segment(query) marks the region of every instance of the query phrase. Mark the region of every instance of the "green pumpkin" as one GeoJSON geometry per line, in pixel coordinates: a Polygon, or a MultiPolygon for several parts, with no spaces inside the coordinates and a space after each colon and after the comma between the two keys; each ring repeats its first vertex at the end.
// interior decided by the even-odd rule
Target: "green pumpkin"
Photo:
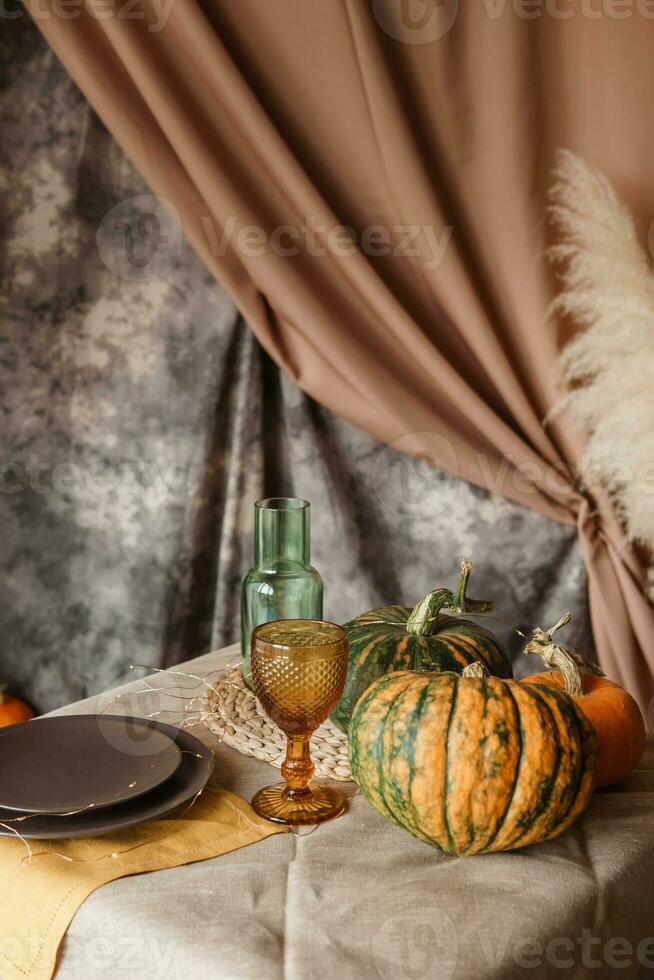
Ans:
{"type": "Polygon", "coordinates": [[[492,675],[505,678],[512,676],[511,662],[500,644],[490,631],[473,621],[449,616],[441,611],[446,609],[456,613],[489,613],[494,607],[492,602],[469,599],[466,594],[471,568],[470,562],[461,561],[461,578],[455,592],[443,588],[430,592],[412,609],[397,605],[371,610],[344,625],[349,644],[349,668],[343,695],[330,719],[343,731],[347,732],[355,704],[372,682],[386,674],[403,670],[434,671],[454,671],[460,674],[467,665],[479,660],[492,675]]]}
{"type": "Polygon", "coordinates": [[[370,803],[389,820],[445,853],[464,855],[510,850],[553,838],[564,832],[587,806],[594,790],[597,766],[597,742],[593,728],[576,702],[562,691],[541,685],[487,676],[479,663],[459,674],[401,671],[378,678],[365,692],[354,709],[349,732],[349,753],[353,777],[370,803]]]}

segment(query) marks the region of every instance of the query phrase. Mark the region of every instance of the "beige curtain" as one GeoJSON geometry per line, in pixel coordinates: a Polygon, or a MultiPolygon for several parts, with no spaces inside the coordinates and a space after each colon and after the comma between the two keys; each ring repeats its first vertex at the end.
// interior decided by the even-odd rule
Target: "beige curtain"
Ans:
{"type": "Polygon", "coordinates": [[[565,145],[605,171],[643,222],[654,210],[653,153],[654,22],[643,5],[621,5],[560,0],[557,4],[407,0],[147,0],[111,7],[89,0],[64,19],[58,0],[27,0],[36,23],[153,190],[176,209],[190,242],[233,297],[269,354],[313,397],[371,433],[462,477],[578,527],[588,569],[591,611],[599,659],[609,674],[631,688],[647,711],[654,684],[654,614],[643,594],[641,572],[607,507],[577,487],[573,475],[580,447],[558,423],[546,428],[542,422],[554,400],[550,370],[567,328],[545,317],[554,286],[542,254],[548,242],[545,193],[555,148],[565,145]]]}

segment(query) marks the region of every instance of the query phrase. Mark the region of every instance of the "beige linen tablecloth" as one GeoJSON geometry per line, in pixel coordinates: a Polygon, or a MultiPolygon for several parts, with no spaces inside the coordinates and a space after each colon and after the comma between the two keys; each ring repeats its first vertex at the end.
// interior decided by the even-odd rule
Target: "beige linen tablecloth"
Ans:
{"type": "MultiPolygon", "coordinates": [[[[109,976],[123,980],[181,980],[220,978],[224,980],[423,980],[471,980],[654,976],[654,751],[651,741],[641,766],[621,787],[598,793],[584,817],[560,839],[513,853],[462,858],[441,855],[385,821],[359,796],[351,802],[348,814],[307,836],[280,835],[215,860],[118,881],[102,887],[83,904],[70,927],[57,975],[58,980],[92,980],[109,976]]],[[[249,799],[256,789],[279,776],[274,769],[218,744],[206,730],[194,729],[216,751],[218,779],[224,787],[249,799]]],[[[146,715],[165,706],[178,712],[184,702],[151,694],[120,698],[111,711],[146,715]]],[[[234,648],[200,658],[180,669],[208,676],[238,656],[234,648]]],[[[181,685],[190,699],[198,690],[188,678],[159,675],[151,683],[181,685]]],[[[68,713],[106,708],[110,695],[64,709],[68,713]]],[[[174,723],[182,716],[171,712],[160,719],[174,723]]]]}

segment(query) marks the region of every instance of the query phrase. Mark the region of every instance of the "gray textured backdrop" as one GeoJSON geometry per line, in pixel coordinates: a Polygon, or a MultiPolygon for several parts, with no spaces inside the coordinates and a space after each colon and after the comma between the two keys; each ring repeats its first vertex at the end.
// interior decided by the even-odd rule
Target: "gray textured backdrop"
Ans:
{"type": "MultiPolygon", "coordinates": [[[[569,607],[577,617],[569,637],[588,650],[589,635],[583,571],[574,531],[399,455],[315,404],[276,371],[223,293],[150,198],[142,182],[25,15],[2,23],[0,230],[0,416],[2,420],[0,596],[0,677],[44,710],[103,689],[125,675],[130,663],[171,664],[237,638],[238,583],[251,558],[252,504],[261,495],[307,496],[313,503],[313,559],[326,581],[326,615],[338,621],[385,601],[413,602],[432,587],[454,582],[459,553],[476,562],[473,595],[496,598],[500,617],[519,626],[548,625],[569,607]],[[129,249],[153,237],[153,213],[165,240],[152,267],[143,252],[131,263],[129,249]]],[[[507,627],[498,625],[516,651],[518,642],[507,627]]]]}

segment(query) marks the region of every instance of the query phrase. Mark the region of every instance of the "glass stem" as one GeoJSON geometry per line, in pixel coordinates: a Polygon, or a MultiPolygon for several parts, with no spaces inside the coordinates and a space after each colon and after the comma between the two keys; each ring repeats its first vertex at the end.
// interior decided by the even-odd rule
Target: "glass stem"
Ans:
{"type": "Polygon", "coordinates": [[[311,795],[309,784],[314,771],[314,766],[311,761],[310,750],[310,744],[311,734],[288,735],[287,753],[282,768],[282,774],[287,784],[282,794],[284,798],[292,800],[304,798],[311,795]]]}

